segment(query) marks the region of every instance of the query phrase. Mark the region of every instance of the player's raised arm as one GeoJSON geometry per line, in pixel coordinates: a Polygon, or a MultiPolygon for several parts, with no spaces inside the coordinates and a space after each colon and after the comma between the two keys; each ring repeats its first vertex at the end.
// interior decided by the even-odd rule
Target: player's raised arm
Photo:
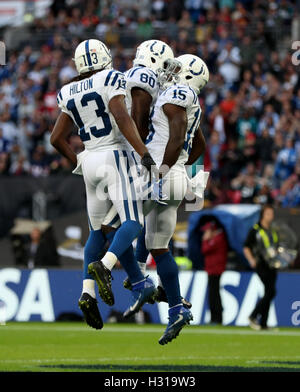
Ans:
{"type": "Polygon", "coordinates": [[[56,122],[53,130],[51,134],[50,141],[52,145],[56,148],[58,152],[66,158],[75,166],[77,165],[77,157],[71,148],[67,141],[68,138],[72,131],[73,127],[73,120],[65,112],[61,112],[56,122]]]}
{"type": "Polygon", "coordinates": [[[182,150],[184,144],[187,127],[187,123],[186,108],[172,104],[166,104],[163,106],[163,110],[168,119],[169,125],[169,139],[165,149],[163,160],[161,165],[160,172],[164,176],[170,168],[176,163],[182,150]]]}
{"type": "Polygon", "coordinates": [[[187,163],[186,161],[186,165],[192,165],[204,152],[206,147],[206,143],[200,126],[199,126],[194,136],[194,138],[192,147],[187,163]]]}

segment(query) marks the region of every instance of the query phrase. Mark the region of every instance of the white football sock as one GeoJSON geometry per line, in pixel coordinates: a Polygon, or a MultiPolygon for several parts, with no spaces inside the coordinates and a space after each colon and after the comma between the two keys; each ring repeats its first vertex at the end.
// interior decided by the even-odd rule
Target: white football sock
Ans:
{"type": "Polygon", "coordinates": [[[102,259],[101,260],[105,267],[109,269],[111,271],[116,263],[118,259],[117,259],[116,255],[111,252],[106,252],[106,253],[102,259]]]}
{"type": "Polygon", "coordinates": [[[93,297],[94,298],[96,298],[95,289],[95,281],[92,279],[85,279],[84,278],[83,283],[82,293],[87,293],[93,297]]]}

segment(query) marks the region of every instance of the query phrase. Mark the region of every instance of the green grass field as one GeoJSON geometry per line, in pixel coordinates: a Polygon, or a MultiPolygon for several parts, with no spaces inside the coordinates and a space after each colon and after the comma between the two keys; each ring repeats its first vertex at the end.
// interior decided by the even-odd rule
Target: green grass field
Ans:
{"type": "Polygon", "coordinates": [[[9,322],[5,325],[0,327],[0,371],[45,372],[74,372],[95,371],[100,372],[121,371],[150,371],[154,372],[167,371],[192,371],[197,372],[206,371],[236,371],[300,371],[300,330],[296,328],[282,328],[272,331],[253,331],[249,328],[227,327],[189,326],[183,329],[179,337],[165,346],[159,346],[158,341],[165,327],[161,325],[150,325],[106,324],[101,331],[94,330],[80,322],[66,323],[62,322],[52,323],[19,323],[9,322]]]}

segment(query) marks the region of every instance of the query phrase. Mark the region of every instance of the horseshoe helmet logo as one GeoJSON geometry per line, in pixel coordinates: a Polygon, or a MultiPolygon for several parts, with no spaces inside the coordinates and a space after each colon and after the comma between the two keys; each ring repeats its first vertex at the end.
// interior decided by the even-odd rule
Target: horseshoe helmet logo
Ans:
{"type": "MultiPolygon", "coordinates": [[[[201,75],[204,69],[203,63],[202,65],[199,72],[197,72],[192,69],[190,69],[190,72],[194,75],[196,76],[201,75]]],[[[196,59],[193,59],[189,65],[190,67],[191,68],[194,63],[195,61],[196,63],[196,59]]]]}
{"type": "Polygon", "coordinates": [[[165,50],[166,46],[167,45],[163,45],[161,51],[159,52],[155,51],[154,48],[157,43],[157,41],[156,41],[152,43],[150,47],[150,51],[154,53],[153,54],[158,56],[163,54],[165,50]]]}

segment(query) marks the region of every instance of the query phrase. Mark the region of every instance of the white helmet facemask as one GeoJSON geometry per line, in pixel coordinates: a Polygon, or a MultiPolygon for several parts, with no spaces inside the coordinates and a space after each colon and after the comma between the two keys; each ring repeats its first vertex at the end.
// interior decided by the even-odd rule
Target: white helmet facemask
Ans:
{"type": "Polygon", "coordinates": [[[182,67],[182,66],[181,62],[176,59],[168,59],[164,62],[164,66],[163,68],[158,70],[158,78],[157,78],[159,85],[161,89],[165,89],[178,82],[179,80],[179,75],[181,71],[182,67]]]}

